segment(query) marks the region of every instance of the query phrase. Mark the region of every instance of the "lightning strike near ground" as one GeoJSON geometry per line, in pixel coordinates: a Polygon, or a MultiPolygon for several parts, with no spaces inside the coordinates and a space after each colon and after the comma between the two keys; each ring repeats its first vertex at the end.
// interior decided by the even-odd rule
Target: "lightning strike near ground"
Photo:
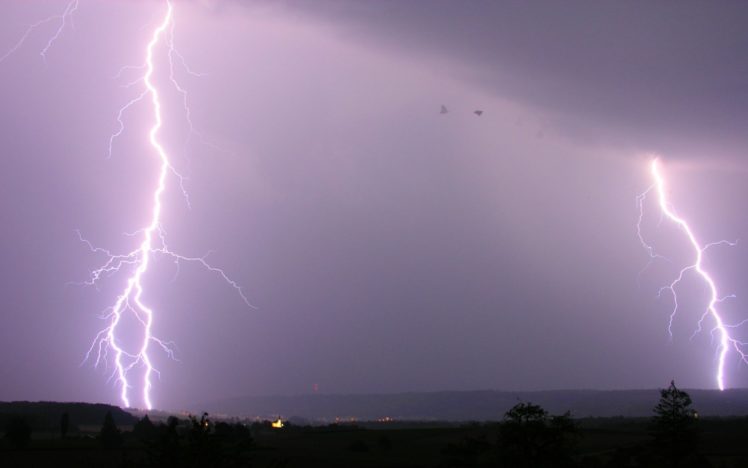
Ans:
{"type": "MultiPolygon", "coordinates": [[[[187,91],[178,81],[175,75],[175,64],[181,65],[187,74],[197,77],[202,75],[191,70],[174,45],[174,6],[170,0],[166,0],[164,14],[158,25],[151,32],[144,51],[144,60],[141,65],[123,67],[117,77],[130,70],[140,71],[141,75],[127,84],[126,88],[142,86],[140,92],[117,111],[116,119],[119,128],[109,137],[108,156],[112,158],[113,146],[125,130],[125,115],[134,105],[150,105],[152,122],[148,133],[142,136],[148,141],[152,157],[157,163],[156,183],[152,190],[147,225],[127,236],[140,239],[140,243],[130,252],[118,253],[96,246],[78,232],[79,239],[94,253],[105,257],[104,263],[90,273],[90,277],[83,284],[94,285],[116,274],[126,275],[125,286],[112,305],[106,309],[102,317],[106,322],[106,327],[97,333],[85,356],[84,362],[91,360],[95,367],[112,364],[113,371],[111,376],[119,386],[119,397],[125,407],[132,406],[134,389],[139,388],[139,399],[148,410],[153,408],[153,375],[158,373],[152,358],[154,348],[160,349],[174,359],[173,345],[153,335],[156,312],[143,297],[147,286],[145,279],[154,256],[163,255],[173,259],[179,268],[180,262],[194,263],[217,275],[233,288],[247,306],[252,307],[242,288],[221,269],[213,266],[203,257],[184,256],[170,250],[166,241],[166,234],[162,225],[163,197],[170,179],[176,182],[189,207],[189,199],[184,185],[185,179],[172,164],[166,145],[161,139],[161,130],[164,116],[156,74],[155,57],[158,47],[166,48],[167,81],[182,97],[183,117],[189,125],[190,135],[198,135],[200,143],[215,147],[196,131],[191,118],[187,91]],[[134,345],[122,336],[122,320],[128,315],[135,318],[140,327],[140,339],[134,345]],[[132,376],[135,370],[142,370],[142,377],[137,379],[132,376]]],[[[60,37],[67,26],[72,24],[72,15],[79,7],[79,0],[71,0],[61,14],[51,16],[30,25],[18,41],[0,57],[0,63],[19,50],[34,31],[49,23],[57,25],[40,53],[45,62],[49,49],[60,37]]],[[[143,174],[143,179],[150,180],[153,174],[143,174]]]]}
{"type": "Polygon", "coordinates": [[[674,223],[687,239],[693,254],[693,261],[681,269],[676,277],[668,284],[660,288],[658,295],[669,293],[673,301],[673,308],[669,316],[668,331],[672,339],[672,326],[679,308],[678,295],[678,287],[687,274],[695,275],[708,287],[708,302],[698,322],[694,335],[701,331],[705,320],[709,319],[713,324],[712,333],[718,336],[718,353],[715,379],[717,387],[721,390],[726,389],[725,363],[730,352],[734,351],[742,362],[748,363],[748,354],[745,350],[748,344],[737,339],[731,335],[730,330],[744,324],[746,320],[734,325],[727,324],[718,307],[721,302],[734,295],[720,296],[715,279],[703,266],[704,255],[710,248],[720,245],[734,246],[735,242],[725,240],[704,244],[698,241],[689,223],[677,214],[667,197],[666,182],[659,159],[655,158],[651,163],[650,168],[653,184],[643,193],[638,196],[639,216],[637,226],[638,238],[650,257],[650,263],[656,259],[665,258],[656,253],[655,247],[648,243],[642,231],[642,224],[645,210],[644,203],[648,195],[653,191],[656,198],[656,203],[663,220],[674,223]]]}
{"type": "Polygon", "coordinates": [[[236,291],[246,305],[251,306],[241,287],[222,270],[209,264],[204,257],[187,257],[169,250],[161,223],[163,207],[162,197],[166,189],[169,177],[176,179],[188,204],[183,183],[184,179],[172,165],[167,150],[159,137],[163,118],[159,90],[154,81],[154,53],[157,46],[166,45],[168,52],[169,81],[183,97],[184,111],[191,130],[194,131],[187,102],[187,93],[174,77],[174,56],[178,57],[184,65],[184,60],[174,47],[174,5],[167,0],[165,13],[161,22],[153,31],[146,47],[144,64],[140,67],[126,67],[144,70],[143,75],[130,84],[142,83],[144,88],[139,95],[121,108],[116,117],[120,128],[110,137],[109,152],[111,158],[113,141],[125,130],[124,114],[131,107],[143,101],[150,101],[153,123],[147,135],[153,155],[158,160],[158,179],[152,194],[149,223],[134,234],[141,237],[141,242],[134,251],[119,255],[97,247],[81,237],[93,252],[105,254],[107,259],[103,265],[93,271],[87,283],[93,285],[106,276],[126,270],[130,271],[125,287],[111,307],[106,310],[104,318],[108,322],[106,327],[98,333],[86,355],[86,359],[93,359],[96,367],[107,360],[109,352],[113,353],[114,370],[113,375],[120,387],[120,398],[125,407],[131,406],[131,392],[135,386],[130,374],[135,368],[142,368],[143,374],[140,390],[140,398],[147,409],[153,409],[153,399],[151,394],[153,374],[158,372],[154,367],[152,359],[152,347],[156,346],[173,358],[173,352],[170,344],[153,335],[153,326],[156,312],[144,301],[143,296],[146,285],[144,279],[154,254],[170,256],[178,265],[181,261],[195,263],[218,275],[236,291]],[[135,349],[129,349],[118,333],[123,317],[130,313],[142,326],[142,339],[135,349]]]}

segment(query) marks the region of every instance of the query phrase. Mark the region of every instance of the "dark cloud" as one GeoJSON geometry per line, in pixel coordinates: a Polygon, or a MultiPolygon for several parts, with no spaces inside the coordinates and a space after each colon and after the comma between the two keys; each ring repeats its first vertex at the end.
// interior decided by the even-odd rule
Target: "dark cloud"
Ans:
{"type": "Polygon", "coordinates": [[[342,40],[357,42],[430,62],[432,71],[473,82],[497,94],[560,114],[559,124],[567,132],[589,141],[615,141],[620,146],[686,153],[690,157],[695,156],[694,145],[706,152],[743,157],[748,116],[748,61],[744,58],[748,45],[748,30],[743,26],[748,16],[748,5],[741,2],[727,2],[716,7],[700,2],[595,2],[583,1],[561,2],[455,2],[441,0],[405,2],[286,2],[290,7],[329,23],[342,40]]]}

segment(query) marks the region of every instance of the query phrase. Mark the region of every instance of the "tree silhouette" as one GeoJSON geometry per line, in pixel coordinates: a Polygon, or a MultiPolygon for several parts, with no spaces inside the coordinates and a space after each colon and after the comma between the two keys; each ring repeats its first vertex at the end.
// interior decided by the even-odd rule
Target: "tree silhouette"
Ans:
{"type": "Polygon", "coordinates": [[[69,415],[67,412],[63,413],[60,419],[60,430],[61,438],[66,438],[69,428],[69,415]]]}
{"type": "Polygon", "coordinates": [[[217,422],[212,421],[206,412],[199,417],[190,415],[186,421],[170,416],[165,423],[153,424],[146,415],[133,426],[133,433],[141,442],[145,448],[146,466],[155,466],[167,468],[187,468],[198,467],[202,468],[243,467],[250,466],[253,441],[249,427],[239,423],[217,422]]]}
{"type": "Polygon", "coordinates": [[[115,448],[121,445],[122,439],[120,431],[117,427],[110,411],[108,411],[105,416],[103,425],[100,433],[99,440],[103,447],[108,448],[115,448]]]}
{"type": "Polygon", "coordinates": [[[199,419],[193,415],[189,417],[191,427],[187,431],[183,454],[185,458],[182,465],[188,467],[220,467],[249,466],[249,452],[252,447],[252,438],[248,428],[240,424],[231,424],[224,422],[214,423],[209,417],[208,413],[203,413],[199,419]]]}
{"type": "Polygon", "coordinates": [[[11,446],[16,449],[25,448],[28,444],[31,438],[32,430],[28,423],[21,416],[14,416],[7,422],[5,437],[11,446]]]}
{"type": "Polygon", "coordinates": [[[154,439],[156,435],[156,427],[151,421],[146,413],[143,418],[134,424],[133,429],[133,434],[143,441],[150,441],[154,439]]]}
{"type": "Polygon", "coordinates": [[[572,451],[576,433],[576,427],[568,413],[558,416],[552,416],[540,406],[529,403],[519,403],[510,409],[505,415],[504,420],[499,428],[499,437],[497,447],[499,451],[499,458],[506,466],[519,467],[563,467],[572,465],[572,451]]]}
{"type": "Polygon", "coordinates": [[[652,419],[652,432],[655,443],[655,450],[665,457],[671,466],[679,466],[682,460],[694,454],[697,450],[698,436],[696,425],[697,414],[695,410],[691,408],[692,401],[688,393],[677,388],[672,380],[670,386],[666,389],[660,389],[661,398],[653,410],[655,414],[652,419]]]}
{"type": "Polygon", "coordinates": [[[169,416],[166,424],[160,423],[155,429],[154,440],[145,440],[146,450],[147,455],[152,465],[162,467],[179,467],[184,466],[180,459],[181,455],[180,438],[178,428],[180,424],[180,420],[173,416],[169,416]]]}

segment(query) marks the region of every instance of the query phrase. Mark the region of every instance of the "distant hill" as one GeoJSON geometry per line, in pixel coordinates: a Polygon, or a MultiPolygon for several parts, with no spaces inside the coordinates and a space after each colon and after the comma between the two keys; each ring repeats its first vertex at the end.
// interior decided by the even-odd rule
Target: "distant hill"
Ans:
{"type": "Polygon", "coordinates": [[[101,426],[106,413],[111,412],[116,424],[120,426],[133,425],[137,420],[134,416],[118,407],[104,404],[47,402],[33,402],[19,401],[17,402],[0,402],[0,431],[4,428],[9,418],[16,416],[22,416],[35,430],[46,429],[58,431],[62,414],[68,413],[70,424],[76,426],[101,426]]]}
{"type": "MultiPolygon", "coordinates": [[[[317,395],[242,397],[216,401],[196,406],[193,410],[247,417],[297,417],[312,420],[330,421],[336,418],[354,418],[360,420],[373,420],[386,417],[404,420],[480,421],[501,419],[506,411],[520,401],[536,403],[556,415],[570,410],[573,417],[649,417],[659,398],[659,390],[622,390],[618,391],[572,390],[524,392],[490,391],[438,392],[358,395],[317,395]]],[[[694,401],[694,406],[702,416],[748,416],[748,389],[735,389],[721,392],[716,390],[687,390],[694,401]]]]}

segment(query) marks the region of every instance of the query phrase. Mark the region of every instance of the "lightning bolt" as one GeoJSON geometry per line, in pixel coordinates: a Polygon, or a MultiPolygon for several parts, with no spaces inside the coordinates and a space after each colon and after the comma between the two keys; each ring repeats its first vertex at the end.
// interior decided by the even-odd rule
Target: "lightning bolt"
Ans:
{"type": "Polygon", "coordinates": [[[192,133],[196,133],[192,121],[187,99],[187,91],[177,82],[174,72],[174,57],[178,57],[189,74],[200,76],[188,68],[184,59],[174,46],[174,8],[171,0],[166,0],[166,14],[154,30],[146,47],[144,65],[124,68],[144,70],[142,76],[127,86],[143,82],[144,88],[140,94],[120,108],[117,117],[119,128],[110,138],[109,147],[110,158],[114,141],[125,129],[124,114],[129,108],[149,97],[153,113],[153,124],[148,133],[148,141],[159,163],[158,180],[152,195],[151,217],[148,225],[134,234],[142,236],[141,244],[133,251],[123,254],[115,254],[108,250],[96,247],[81,236],[81,240],[86,243],[93,252],[105,254],[107,261],[92,272],[87,284],[95,285],[101,278],[120,272],[124,267],[135,268],[127,280],[126,286],[113,305],[105,311],[104,318],[109,324],[98,333],[86,354],[86,361],[95,353],[95,367],[107,359],[109,349],[114,353],[114,376],[120,385],[120,398],[125,407],[130,407],[129,390],[133,387],[128,376],[133,369],[140,366],[144,369],[142,392],[142,399],[147,409],[153,409],[151,393],[152,385],[152,375],[159,372],[154,368],[150,354],[150,345],[156,345],[173,358],[174,354],[170,343],[162,340],[153,335],[154,310],[143,301],[144,284],[143,277],[147,273],[153,254],[161,254],[172,258],[179,265],[181,261],[195,263],[216,274],[233,288],[247,306],[252,307],[242,288],[221,269],[213,266],[204,257],[189,257],[178,254],[170,250],[166,242],[166,235],[161,224],[162,196],[166,189],[167,178],[170,174],[176,177],[189,207],[189,199],[183,183],[185,178],[171,165],[168,153],[159,139],[163,118],[159,91],[153,80],[154,72],[154,49],[162,41],[166,44],[168,51],[169,79],[174,88],[182,95],[185,117],[192,133]],[[135,352],[126,351],[117,334],[121,321],[125,314],[132,314],[142,326],[142,340],[135,352]]]}
{"type": "MultiPolygon", "coordinates": [[[[197,77],[203,76],[189,68],[184,57],[178,52],[174,44],[174,7],[171,0],[165,0],[166,11],[158,26],[154,29],[146,46],[144,62],[140,65],[123,67],[115,78],[130,70],[140,70],[142,74],[127,84],[127,88],[141,84],[143,88],[136,97],[130,100],[118,110],[116,118],[119,128],[109,137],[108,156],[111,157],[115,141],[125,130],[125,113],[133,106],[149,99],[152,112],[153,123],[147,135],[149,144],[158,164],[157,182],[151,196],[150,219],[146,226],[127,236],[141,238],[140,243],[130,252],[118,253],[96,246],[78,232],[79,239],[94,253],[105,256],[105,262],[92,271],[88,279],[80,284],[94,286],[105,279],[120,273],[128,273],[125,286],[112,305],[105,310],[101,318],[107,322],[106,327],[98,332],[85,355],[84,362],[94,360],[94,367],[109,363],[109,353],[113,354],[113,371],[111,375],[120,386],[120,399],[125,407],[131,407],[131,391],[134,386],[130,373],[137,368],[143,368],[141,398],[148,411],[154,407],[151,394],[153,374],[158,374],[151,357],[154,344],[174,359],[173,343],[161,340],[153,334],[155,312],[143,299],[145,288],[144,279],[155,255],[163,255],[173,259],[178,269],[181,262],[196,264],[215,274],[233,288],[247,306],[253,307],[240,286],[221,269],[213,266],[207,260],[209,253],[201,257],[184,256],[170,250],[166,241],[166,233],[161,223],[163,207],[162,199],[170,175],[176,178],[188,207],[189,198],[184,185],[185,178],[172,165],[167,150],[159,138],[163,120],[160,93],[155,81],[154,53],[157,46],[163,43],[167,49],[169,81],[182,98],[184,117],[189,125],[190,135],[197,135],[201,143],[220,149],[208,141],[196,130],[191,118],[187,90],[178,81],[175,74],[177,60],[188,74],[197,77]],[[134,350],[129,350],[120,333],[121,321],[130,314],[142,327],[142,336],[134,350]]],[[[79,6],[78,0],[70,0],[62,14],[54,15],[31,24],[21,37],[0,59],[0,63],[19,50],[34,31],[46,24],[56,22],[58,26],[39,54],[45,62],[47,53],[72,20],[71,16],[79,6]]]]}
{"type": "Polygon", "coordinates": [[[708,288],[709,294],[709,299],[704,312],[698,322],[693,337],[702,330],[703,322],[709,317],[714,323],[712,334],[717,333],[719,338],[718,353],[718,362],[715,376],[717,387],[721,390],[725,390],[725,362],[730,350],[734,350],[742,361],[748,363],[748,355],[745,350],[747,343],[742,342],[730,335],[730,329],[743,325],[747,320],[734,325],[727,325],[718,309],[718,305],[726,299],[736,297],[732,295],[721,297],[714,279],[703,267],[704,254],[712,247],[720,245],[733,246],[737,243],[724,240],[706,244],[701,244],[697,239],[687,221],[683,218],[677,215],[672,205],[667,198],[666,183],[660,167],[659,159],[655,158],[651,163],[650,168],[653,184],[644,192],[637,197],[637,201],[639,208],[639,216],[637,224],[637,234],[642,245],[646,250],[650,258],[650,263],[658,258],[665,258],[655,252],[654,247],[647,242],[642,232],[642,224],[644,216],[644,203],[648,195],[654,190],[657,202],[662,217],[675,224],[685,235],[694,254],[693,262],[682,268],[677,276],[668,284],[659,289],[658,296],[668,292],[673,298],[673,308],[669,316],[668,332],[672,340],[672,326],[678,310],[678,295],[676,289],[687,274],[694,274],[703,281],[708,288]]]}

